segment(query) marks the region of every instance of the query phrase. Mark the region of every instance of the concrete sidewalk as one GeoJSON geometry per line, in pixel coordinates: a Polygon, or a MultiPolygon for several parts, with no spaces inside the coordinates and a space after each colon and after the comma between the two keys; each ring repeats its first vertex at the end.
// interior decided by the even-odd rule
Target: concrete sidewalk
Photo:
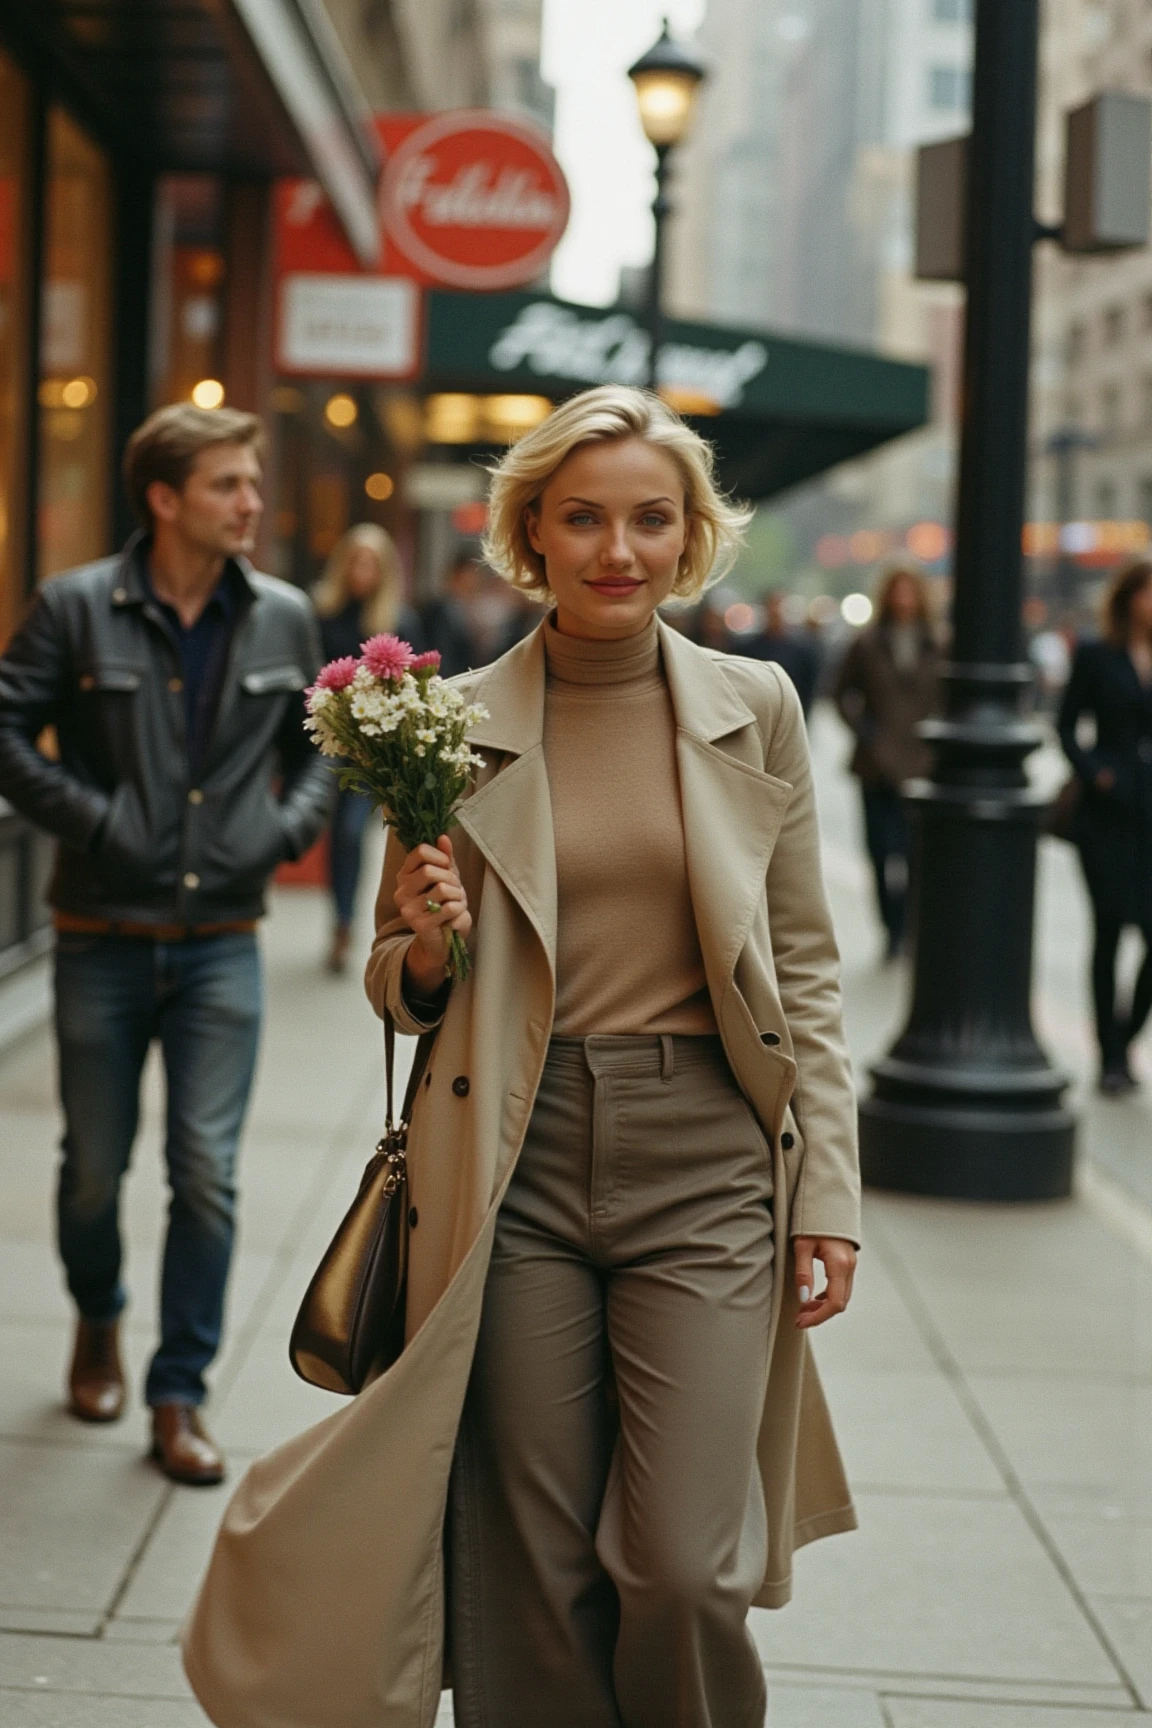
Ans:
{"type": "MultiPolygon", "coordinates": [[[[861,1532],[818,1544],[798,1557],[796,1601],[784,1612],[753,1617],[770,1678],[770,1728],[1099,1728],[1152,1719],[1152,1211],[1131,1194],[1152,1200],[1152,1113],[1145,1099],[1112,1105],[1089,1102],[1084,1140],[1094,1178],[1077,1201],[1045,1208],[974,1208],[870,1197],[857,1298],[850,1313],[815,1343],[860,1504],[861,1532]]],[[[80,1428],[60,1408],[69,1317],[50,1243],[50,1205],[56,1124],[49,1037],[35,1032],[0,1061],[0,1716],[4,1728],[188,1728],[205,1723],[182,1678],[173,1637],[201,1572],[228,1491],[176,1490],[144,1463],[145,1417],[139,1409],[112,1431],[80,1428]]],[[[297,1382],[286,1361],[286,1335],[298,1298],[378,1132],[382,1090],[379,1036],[354,975],[333,981],[319,970],[326,918],[318,896],[282,894],[266,932],[270,1017],[243,1163],[243,1225],[225,1352],[216,1374],[211,1418],[234,1467],[332,1409],[331,1399],[297,1382]]],[[[838,766],[843,743],[833,722],[815,728],[830,882],[843,947],[850,1036],[861,1065],[885,1043],[901,1017],[904,983],[898,971],[879,971],[866,878],[856,853],[855,802],[838,766]]],[[[1053,849],[1044,857],[1039,1013],[1047,1038],[1084,1086],[1092,1060],[1083,1015],[1084,916],[1070,858],[1053,849]]],[[[138,1378],[153,1334],[157,1242],[165,1203],[157,1156],[161,1099],[154,1072],[126,1210],[134,1294],[127,1345],[138,1378]]]]}

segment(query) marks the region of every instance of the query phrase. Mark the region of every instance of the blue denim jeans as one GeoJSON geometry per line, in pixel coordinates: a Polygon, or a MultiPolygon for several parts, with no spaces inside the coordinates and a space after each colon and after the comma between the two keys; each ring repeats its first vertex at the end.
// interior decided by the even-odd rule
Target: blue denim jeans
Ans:
{"type": "Polygon", "coordinates": [[[352,922],[360,873],[365,829],[373,808],[370,800],[361,794],[342,789],[337,793],[330,831],[330,872],[332,893],[338,923],[347,927],[352,922]]]}
{"type": "Polygon", "coordinates": [[[56,1014],[60,1093],[65,1121],[58,1189],[58,1239],[69,1289],[83,1318],[100,1322],[116,1318],[125,1304],[118,1198],[137,1132],[141,1075],[150,1044],[158,1039],[165,1065],[167,1101],[165,1152],[171,1197],[161,1277],[161,1338],[146,1377],[146,1401],[199,1404],[205,1396],[204,1373],[218,1350],[234,1231],[234,1175],[237,1147],[255,1067],[262,1007],[260,956],[254,934],[226,934],[166,943],[129,937],[59,933],[56,957],[56,1014]]]}

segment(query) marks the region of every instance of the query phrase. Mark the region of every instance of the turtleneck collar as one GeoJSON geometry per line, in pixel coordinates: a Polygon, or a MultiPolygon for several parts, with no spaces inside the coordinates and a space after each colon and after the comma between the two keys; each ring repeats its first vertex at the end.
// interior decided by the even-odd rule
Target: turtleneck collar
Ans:
{"type": "Polygon", "coordinates": [[[659,675],[660,659],[659,641],[655,615],[641,633],[621,639],[603,640],[569,636],[558,631],[550,614],[545,621],[543,631],[549,682],[590,686],[629,684],[648,680],[659,675]]]}

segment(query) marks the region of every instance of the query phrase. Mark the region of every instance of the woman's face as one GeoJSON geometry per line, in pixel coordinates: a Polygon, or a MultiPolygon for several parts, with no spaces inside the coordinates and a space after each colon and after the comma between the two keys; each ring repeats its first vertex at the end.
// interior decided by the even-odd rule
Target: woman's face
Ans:
{"type": "Polygon", "coordinates": [[[548,584],[556,600],[556,625],[565,634],[602,639],[622,638],[640,632],[672,590],[687,539],[683,480],[672,456],[638,437],[592,443],[573,452],[557,469],[542,492],[537,509],[526,512],[526,529],[531,546],[544,559],[548,584]]]}
{"type": "Polygon", "coordinates": [[[1149,579],[1132,595],[1129,616],[1129,622],[1131,633],[1152,641],[1152,579],[1149,579]]]}
{"type": "Polygon", "coordinates": [[[375,552],[368,546],[360,545],[353,549],[346,568],[346,586],[349,596],[356,601],[362,601],[370,597],[380,585],[382,574],[379,560],[375,552]]]}
{"type": "Polygon", "coordinates": [[[915,623],[919,620],[921,611],[919,590],[917,584],[908,577],[899,577],[892,583],[887,596],[887,612],[891,621],[899,625],[915,623]]]}

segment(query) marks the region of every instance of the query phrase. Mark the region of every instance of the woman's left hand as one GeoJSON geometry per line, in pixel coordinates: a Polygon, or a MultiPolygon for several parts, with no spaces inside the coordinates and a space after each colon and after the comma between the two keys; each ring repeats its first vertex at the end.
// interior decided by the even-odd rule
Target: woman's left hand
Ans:
{"type": "Polygon", "coordinates": [[[800,1299],[800,1310],[796,1323],[798,1329],[808,1329],[820,1325],[845,1310],[850,1300],[858,1252],[849,1240],[834,1237],[824,1238],[799,1236],[792,1239],[796,1284],[800,1299]],[[823,1264],[827,1282],[824,1290],[815,1295],[814,1263],[817,1259],[823,1264]]]}

